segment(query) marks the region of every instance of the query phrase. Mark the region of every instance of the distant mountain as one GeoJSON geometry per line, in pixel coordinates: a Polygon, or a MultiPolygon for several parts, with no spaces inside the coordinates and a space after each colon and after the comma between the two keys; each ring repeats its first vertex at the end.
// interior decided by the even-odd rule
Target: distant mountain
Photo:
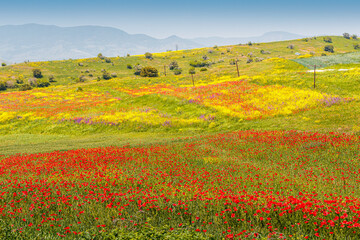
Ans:
{"type": "Polygon", "coordinates": [[[96,56],[100,52],[106,56],[123,56],[128,53],[132,55],[137,54],[143,54],[146,52],[163,52],[167,50],[184,49],[189,49],[201,47],[203,46],[192,41],[173,36],[163,39],[158,39],[142,34],[136,34],[132,35],[116,28],[93,26],[67,27],[63,27],[33,24],[27,24],[25,25],[12,25],[0,26],[0,58],[6,59],[12,62],[22,62],[28,60],[32,61],[55,60],[74,58],[87,58],[96,56]]]}
{"type": "Polygon", "coordinates": [[[254,42],[258,43],[263,42],[268,42],[281,41],[297,39],[306,37],[301,35],[285,32],[279,31],[275,31],[273,32],[269,32],[257,37],[235,38],[210,37],[206,38],[197,38],[191,39],[192,41],[205,46],[210,47],[216,45],[233,45],[242,43],[242,44],[250,42],[254,42]]]}
{"type": "Polygon", "coordinates": [[[175,36],[171,36],[164,39],[158,39],[142,34],[129,34],[117,28],[93,26],[64,27],[34,24],[27,24],[23,25],[12,25],[0,26],[0,59],[6,59],[6,63],[14,62],[33,61],[56,60],[96,57],[99,52],[108,57],[119,56],[123,56],[127,54],[143,54],[146,52],[163,52],[168,50],[201,48],[200,47],[219,45],[229,45],[250,42],[266,42],[288,40],[295,39],[304,37],[299,35],[285,32],[269,32],[259,37],[241,38],[229,38],[213,37],[207,38],[185,39],[175,36]]]}

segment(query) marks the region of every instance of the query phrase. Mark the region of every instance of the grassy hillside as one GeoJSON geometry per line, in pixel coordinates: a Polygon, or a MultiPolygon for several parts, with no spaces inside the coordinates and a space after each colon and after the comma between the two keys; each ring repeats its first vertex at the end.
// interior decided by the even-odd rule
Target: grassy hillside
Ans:
{"type": "Polygon", "coordinates": [[[0,149],[3,154],[71,149],[75,148],[117,145],[125,143],[138,143],[144,140],[150,143],[181,136],[190,136],[198,134],[223,132],[241,129],[284,129],[358,132],[359,86],[358,82],[360,74],[357,62],[357,52],[344,55],[340,53],[354,51],[353,44],[360,41],[332,36],[335,52],[323,57],[325,43],[322,37],[315,39],[303,39],[291,41],[209,48],[153,54],[153,59],[146,59],[144,55],[113,58],[107,61],[99,58],[44,62],[24,63],[0,68],[0,78],[4,82],[12,82],[14,86],[1,93],[0,136],[1,140],[0,149]],[[344,72],[335,71],[318,73],[317,86],[313,90],[313,74],[303,67],[320,61],[346,64],[352,63],[350,71],[344,72]],[[52,75],[55,81],[48,88],[35,88],[29,91],[19,91],[16,82],[26,84],[35,68],[41,69],[45,81],[52,75]],[[152,78],[135,76],[134,69],[129,69],[128,65],[133,67],[137,64],[154,67],[159,70],[159,77],[152,78]],[[196,68],[193,86],[191,77],[188,73],[191,61],[201,62],[206,56],[208,67],[196,68]],[[167,67],[175,60],[182,70],[182,74],[176,75],[167,67]],[[103,80],[103,70],[115,76],[110,80],[103,80]],[[240,77],[238,79],[236,65],[232,64],[234,59],[238,60],[240,77]],[[346,119],[339,112],[348,113],[346,119]],[[36,148],[31,147],[33,143],[38,144],[36,148]],[[78,81],[81,75],[84,82],[78,81]]]}

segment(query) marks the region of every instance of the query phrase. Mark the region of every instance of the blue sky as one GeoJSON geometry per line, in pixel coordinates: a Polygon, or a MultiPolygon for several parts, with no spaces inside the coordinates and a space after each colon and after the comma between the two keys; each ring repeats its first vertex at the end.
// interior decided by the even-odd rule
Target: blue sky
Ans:
{"type": "Polygon", "coordinates": [[[360,7],[360,0],[299,0],[295,1],[283,0],[268,1],[264,0],[222,0],[216,1],[210,0],[206,1],[200,0],[158,0],[117,0],[47,0],[9,0],[0,2],[0,25],[34,23],[64,26],[95,25],[116,27],[130,33],[143,33],[159,38],[164,38],[174,34],[185,38],[214,36],[239,37],[257,36],[270,31],[286,31],[306,35],[339,34],[346,32],[360,34],[360,14],[356,12],[360,7]]]}

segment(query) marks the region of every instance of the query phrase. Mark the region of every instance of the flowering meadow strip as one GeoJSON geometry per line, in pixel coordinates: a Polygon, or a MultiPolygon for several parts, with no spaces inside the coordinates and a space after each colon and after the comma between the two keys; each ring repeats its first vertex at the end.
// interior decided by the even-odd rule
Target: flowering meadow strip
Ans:
{"type": "Polygon", "coordinates": [[[170,229],[182,227],[188,230],[201,232],[231,239],[247,239],[275,237],[279,239],[360,239],[360,196],[358,185],[360,180],[359,167],[359,154],[360,140],[358,136],[332,133],[325,134],[290,131],[242,131],[231,133],[181,139],[176,143],[143,147],[114,147],[77,150],[5,157],[0,162],[0,205],[1,223],[11,227],[11,231],[38,236],[45,233],[54,236],[76,237],[95,227],[99,231],[108,231],[114,228],[124,228],[134,230],[143,225],[161,226],[168,225],[170,229]]]}
{"type": "Polygon", "coordinates": [[[296,89],[277,85],[267,86],[260,86],[252,84],[245,80],[236,79],[233,81],[197,86],[176,87],[169,85],[157,85],[135,89],[118,89],[134,96],[141,96],[151,94],[158,94],[175,96],[181,98],[186,99],[190,102],[195,102],[210,107],[214,108],[221,112],[231,116],[239,118],[243,120],[247,120],[272,116],[295,113],[302,110],[306,110],[324,105],[325,102],[328,106],[341,101],[342,99],[333,97],[329,95],[307,90],[296,89]]]}

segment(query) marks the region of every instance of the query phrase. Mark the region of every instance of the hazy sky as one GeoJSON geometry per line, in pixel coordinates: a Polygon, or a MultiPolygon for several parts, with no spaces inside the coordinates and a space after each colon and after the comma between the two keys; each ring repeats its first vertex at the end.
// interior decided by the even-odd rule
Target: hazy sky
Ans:
{"type": "Polygon", "coordinates": [[[164,38],[174,34],[186,38],[211,36],[240,37],[257,36],[270,31],[286,31],[306,35],[339,34],[345,32],[354,33],[360,35],[360,0],[272,0],[221,0],[217,1],[211,0],[125,0],[10,0],[5,0],[0,2],[0,25],[34,23],[64,26],[95,25],[116,27],[130,33],[142,33],[159,38],[164,38]]]}

